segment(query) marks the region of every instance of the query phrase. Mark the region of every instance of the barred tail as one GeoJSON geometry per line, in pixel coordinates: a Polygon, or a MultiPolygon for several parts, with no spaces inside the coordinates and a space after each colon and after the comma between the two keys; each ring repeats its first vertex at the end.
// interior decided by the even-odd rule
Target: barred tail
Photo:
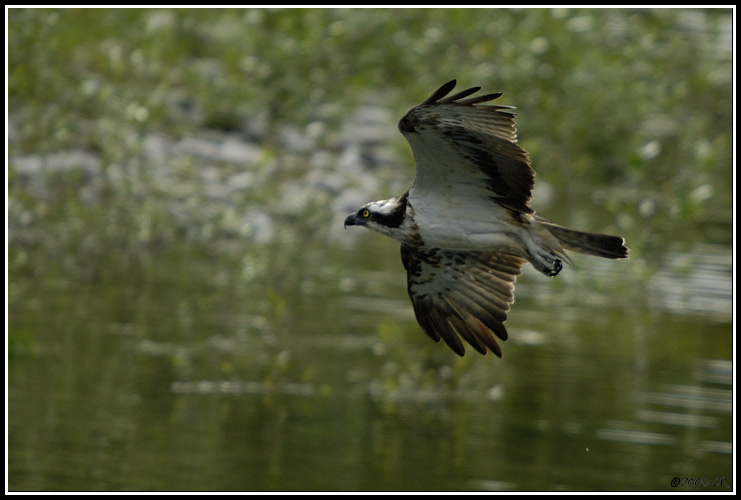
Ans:
{"type": "Polygon", "coordinates": [[[604,234],[585,232],[567,228],[550,222],[538,217],[540,223],[544,225],[553,236],[556,237],[565,249],[586,254],[615,259],[627,258],[630,250],[624,245],[625,241],[622,237],[604,234]]]}

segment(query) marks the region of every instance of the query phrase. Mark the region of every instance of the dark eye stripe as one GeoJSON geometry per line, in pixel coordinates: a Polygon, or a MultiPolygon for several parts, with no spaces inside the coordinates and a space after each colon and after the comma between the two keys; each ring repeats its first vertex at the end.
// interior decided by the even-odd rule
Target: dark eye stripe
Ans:
{"type": "Polygon", "coordinates": [[[405,215],[405,206],[401,205],[398,209],[393,212],[388,214],[372,213],[370,216],[371,220],[381,225],[394,228],[398,228],[402,223],[404,219],[405,215]]]}

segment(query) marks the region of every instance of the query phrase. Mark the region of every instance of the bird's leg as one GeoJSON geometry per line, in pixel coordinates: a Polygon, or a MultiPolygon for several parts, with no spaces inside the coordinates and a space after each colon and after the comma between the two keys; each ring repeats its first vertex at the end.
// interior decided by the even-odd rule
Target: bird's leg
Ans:
{"type": "Polygon", "coordinates": [[[539,271],[547,276],[552,277],[556,276],[561,270],[563,266],[561,261],[554,253],[545,251],[538,248],[535,253],[531,253],[529,260],[532,265],[539,271]]]}
{"type": "Polygon", "coordinates": [[[562,250],[559,252],[560,246],[557,240],[542,226],[536,222],[532,226],[533,220],[527,219],[530,224],[517,226],[518,230],[515,234],[522,243],[520,249],[527,253],[525,256],[532,265],[539,271],[547,276],[552,277],[556,276],[562,269],[562,258],[568,262],[568,258],[562,250]]]}

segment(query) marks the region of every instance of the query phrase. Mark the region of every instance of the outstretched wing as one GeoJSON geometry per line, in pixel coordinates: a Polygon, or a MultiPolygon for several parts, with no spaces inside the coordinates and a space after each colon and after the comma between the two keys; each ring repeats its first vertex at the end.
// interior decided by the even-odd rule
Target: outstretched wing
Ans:
{"type": "Polygon", "coordinates": [[[399,128],[411,146],[417,167],[415,183],[410,194],[413,198],[432,194],[437,196],[443,193],[448,200],[451,195],[457,199],[473,198],[477,201],[484,199],[527,213],[534,213],[529,204],[534,183],[534,176],[528,153],[517,145],[515,122],[512,107],[480,104],[498,98],[502,93],[487,94],[476,97],[468,97],[481,88],[475,87],[445,98],[456,85],[456,81],[452,80],[444,85],[425,101],[408,112],[399,123],[399,128]]]}
{"type": "Polygon", "coordinates": [[[422,249],[403,244],[401,250],[403,263],[407,273],[408,290],[417,320],[426,333],[435,341],[443,339],[450,348],[462,357],[465,352],[460,336],[480,353],[486,354],[487,348],[501,358],[502,351],[494,335],[503,340],[507,340],[507,332],[504,325],[510,305],[514,300],[514,282],[527,260],[519,257],[498,253],[453,251],[438,249],[422,249]]]}

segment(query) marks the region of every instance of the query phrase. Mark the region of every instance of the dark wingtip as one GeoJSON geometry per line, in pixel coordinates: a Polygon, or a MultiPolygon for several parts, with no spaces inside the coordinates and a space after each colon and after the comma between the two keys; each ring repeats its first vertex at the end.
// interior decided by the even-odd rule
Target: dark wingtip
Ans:
{"type": "MultiPolygon", "coordinates": [[[[441,104],[448,103],[452,103],[460,100],[465,98],[474,93],[478,92],[481,88],[480,86],[476,86],[465,90],[448,97],[440,101],[441,104]]],[[[473,100],[477,98],[472,98],[468,100],[473,100]]]]}
{"type": "MultiPolygon", "coordinates": [[[[458,103],[456,104],[472,105],[497,99],[503,94],[499,92],[473,97],[468,97],[482,89],[479,85],[462,91],[448,97],[448,95],[456,85],[457,81],[454,79],[444,84],[422,103],[421,105],[443,104],[458,103]]],[[[511,108],[509,107],[501,106],[500,108],[511,108]]]]}
{"type": "Polygon", "coordinates": [[[431,104],[436,102],[450,93],[457,83],[456,78],[443,85],[437,90],[427,99],[421,104],[423,105],[431,104]]]}

